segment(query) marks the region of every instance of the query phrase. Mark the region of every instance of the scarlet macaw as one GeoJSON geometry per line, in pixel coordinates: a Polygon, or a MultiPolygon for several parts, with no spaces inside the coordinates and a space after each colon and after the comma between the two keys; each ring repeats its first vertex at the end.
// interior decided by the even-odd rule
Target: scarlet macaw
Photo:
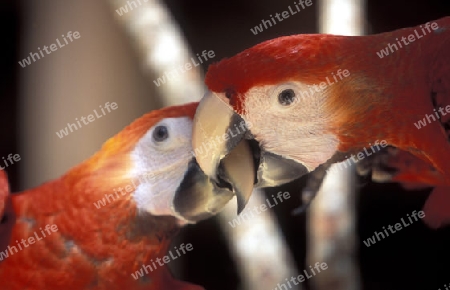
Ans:
{"type": "MultiPolygon", "coordinates": [[[[191,143],[192,119],[198,103],[191,103],[186,105],[171,107],[151,112],[136,120],[104,144],[100,151],[59,178],[32,189],[9,196],[16,216],[9,245],[0,255],[3,261],[0,265],[0,286],[1,290],[38,289],[119,289],[159,289],[200,290],[204,288],[172,279],[167,267],[154,264],[157,258],[162,259],[167,253],[171,239],[182,225],[199,221],[215,214],[230,200],[234,193],[209,179],[200,169],[194,158],[191,143]],[[141,269],[145,265],[157,265],[152,270],[147,267],[146,274],[138,279],[133,278],[132,274],[141,269]]],[[[224,173],[231,172],[226,178],[230,181],[234,180],[233,172],[238,171],[233,161],[223,166],[224,173]]],[[[0,178],[0,194],[4,196],[7,189],[6,178],[2,171],[0,178]]]]}
{"type": "MultiPolygon", "coordinates": [[[[422,168],[424,163],[436,169],[435,173],[424,176],[422,171],[414,172],[407,167],[397,180],[414,179],[436,186],[425,205],[426,222],[435,228],[450,221],[450,148],[448,131],[450,115],[446,108],[450,108],[450,16],[418,26],[370,36],[302,35],[287,36],[265,41],[234,56],[211,65],[204,80],[210,90],[201,101],[194,120],[193,148],[197,148],[220,132],[226,132],[244,120],[248,126],[234,137],[219,143],[208,156],[198,156],[197,160],[206,174],[218,180],[221,176],[220,167],[221,161],[238,144],[248,142],[257,144],[252,146],[257,172],[256,186],[267,186],[267,177],[284,168],[282,162],[296,162],[295,177],[299,177],[319,167],[342,161],[352,154],[356,154],[377,140],[384,140],[388,144],[413,155],[422,168]],[[274,162],[266,162],[266,156],[279,161],[276,167],[274,162]],[[205,125],[214,120],[214,126],[205,125]]],[[[270,180],[269,184],[279,183],[282,179],[291,180],[293,176],[282,175],[270,180]]],[[[249,196],[242,196],[240,200],[247,200],[249,196]]]]}

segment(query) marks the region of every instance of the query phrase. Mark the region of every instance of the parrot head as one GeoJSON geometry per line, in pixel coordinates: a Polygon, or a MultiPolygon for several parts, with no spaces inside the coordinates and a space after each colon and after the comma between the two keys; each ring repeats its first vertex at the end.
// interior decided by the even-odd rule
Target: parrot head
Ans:
{"type": "MultiPolygon", "coordinates": [[[[191,143],[192,131],[192,121],[198,102],[184,105],[166,108],[151,112],[135,121],[113,138],[107,141],[97,157],[93,159],[95,164],[101,164],[97,159],[102,159],[101,155],[114,156],[121,156],[121,152],[125,153],[129,161],[125,174],[120,174],[119,184],[124,184],[124,180],[132,180],[136,186],[132,196],[138,212],[144,212],[154,216],[175,216],[180,224],[194,223],[212,216],[222,209],[225,205],[236,193],[235,191],[244,190],[245,194],[252,189],[252,181],[232,189],[225,183],[210,179],[201,169],[195,158],[191,143]]],[[[222,169],[225,178],[234,184],[236,179],[235,172],[242,171],[241,164],[225,160],[222,169]]],[[[248,154],[248,152],[243,151],[238,148],[236,154],[248,154]]],[[[103,163],[102,167],[113,168],[103,163]]],[[[251,166],[244,169],[252,171],[251,166]]],[[[103,160],[115,160],[109,157],[103,160]]],[[[229,159],[233,157],[231,153],[229,159]]],[[[123,163],[120,168],[124,168],[123,163]]]]}
{"type": "MultiPolygon", "coordinates": [[[[280,37],[260,43],[232,57],[211,65],[205,77],[205,82],[209,90],[200,103],[194,120],[193,137],[193,146],[195,150],[217,138],[209,153],[196,157],[200,166],[210,178],[221,179],[220,162],[241,143],[248,143],[252,149],[255,169],[255,187],[273,186],[290,181],[314,170],[343,160],[377,140],[383,139],[390,145],[409,152],[434,166],[442,173],[450,169],[442,160],[440,152],[431,157],[429,144],[424,140],[434,140],[430,135],[418,137],[415,131],[409,129],[420,116],[433,111],[434,103],[447,101],[448,91],[444,89],[448,74],[449,16],[432,22],[428,22],[422,26],[409,28],[368,36],[344,36],[321,34],[308,34],[280,37]],[[394,41],[423,28],[427,33],[427,40],[404,48],[398,43],[400,48],[388,57],[382,57],[394,41]],[[243,121],[246,127],[230,138],[216,136],[237,129],[243,121]]],[[[447,144],[445,129],[435,124],[436,138],[444,138],[442,148],[447,144]]],[[[240,197],[244,202],[249,196],[240,197]]]]}
{"type": "MultiPolygon", "coordinates": [[[[242,143],[247,143],[252,150],[253,167],[257,175],[253,178],[256,187],[270,187],[289,182],[313,170],[333,157],[338,148],[339,141],[333,132],[333,123],[328,121],[340,112],[331,112],[326,101],[332,90],[339,90],[340,86],[334,85],[323,91],[315,91],[311,86],[325,79],[334,69],[339,67],[339,63],[329,61],[328,51],[316,43],[326,36],[320,35],[300,35],[279,38],[264,42],[242,52],[233,57],[221,61],[210,66],[205,78],[209,90],[201,101],[194,118],[193,139],[194,150],[204,147],[211,147],[209,154],[197,155],[197,160],[204,172],[212,178],[221,178],[220,161],[242,143]],[[215,139],[222,140],[211,146],[204,146],[215,139]],[[228,132],[229,138],[221,136],[228,132]]],[[[240,199],[245,202],[250,196],[244,196],[240,199]]],[[[241,179],[251,177],[240,175],[241,179]]]]}
{"type": "MultiPolygon", "coordinates": [[[[203,289],[174,279],[166,267],[156,267],[153,262],[167,254],[172,239],[181,226],[208,218],[220,211],[233,196],[237,194],[236,190],[252,190],[252,182],[231,188],[225,183],[211,179],[201,170],[194,156],[191,143],[193,118],[198,102],[165,108],[148,113],[131,123],[116,135],[105,142],[100,150],[88,159],[71,169],[61,177],[17,194],[10,194],[7,185],[6,175],[0,170],[0,216],[7,216],[0,221],[0,252],[16,241],[22,240],[51,225],[57,226],[57,232],[32,246],[23,248],[20,253],[5,259],[0,266],[0,277],[3,289],[25,289],[31,278],[38,289],[55,289],[61,286],[66,289],[203,289]],[[51,259],[52,263],[44,265],[38,261],[51,259]],[[144,267],[154,265],[150,272],[144,267]]],[[[236,173],[241,170],[239,162],[232,162],[235,158],[231,153],[221,168],[226,179],[235,184],[236,173]]],[[[249,155],[237,148],[237,154],[249,155]]],[[[253,170],[249,167],[243,170],[253,170]]]]}

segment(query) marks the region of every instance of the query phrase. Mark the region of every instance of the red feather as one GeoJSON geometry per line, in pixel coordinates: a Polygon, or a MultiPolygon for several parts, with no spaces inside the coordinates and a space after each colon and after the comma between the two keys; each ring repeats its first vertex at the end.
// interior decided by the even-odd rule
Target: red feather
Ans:
{"type": "MultiPolygon", "coordinates": [[[[46,183],[40,186],[12,196],[12,201],[17,218],[9,245],[13,254],[6,258],[0,266],[1,290],[38,289],[148,289],[202,290],[200,287],[174,280],[165,266],[161,266],[141,279],[136,280],[130,275],[145,265],[150,264],[151,259],[162,258],[167,252],[171,239],[179,228],[174,217],[154,216],[138,214],[135,202],[129,195],[101,208],[95,208],[93,204],[115,188],[126,185],[129,181],[126,174],[130,164],[129,153],[138,140],[153,126],[164,118],[187,116],[192,118],[198,103],[193,103],[182,106],[167,108],[149,113],[134,122],[114,137],[108,140],[99,152],[58,179],[46,183]],[[20,249],[18,243],[23,239],[27,240],[33,236],[36,242],[20,249]],[[57,225],[57,231],[51,232],[45,231],[45,225],[57,225]],[[13,245],[17,249],[17,253],[12,249],[13,245]]],[[[5,195],[5,187],[6,177],[0,179],[0,197],[5,195]]]]}
{"type": "MultiPolygon", "coordinates": [[[[435,185],[446,186],[442,188],[436,188],[425,207],[428,212],[433,212],[434,216],[428,220],[434,226],[450,220],[450,150],[449,137],[443,124],[449,120],[450,116],[444,117],[438,122],[431,123],[420,130],[414,127],[414,123],[432,113],[436,106],[450,106],[450,16],[435,21],[439,28],[428,31],[423,30],[424,26],[401,29],[391,32],[368,36],[298,35],[282,37],[261,43],[230,58],[211,65],[206,75],[206,84],[211,91],[218,93],[228,93],[230,103],[238,114],[244,115],[246,98],[254,97],[247,91],[256,86],[275,85],[290,81],[296,81],[308,85],[317,85],[339,69],[347,69],[352,76],[327,87],[324,108],[324,131],[337,137],[339,141],[338,152],[357,152],[375,140],[386,140],[388,144],[410,153],[423,162],[434,167],[441,176],[435,180],[435,185]],[[395,43],[399,48],[381,59],[377,53],[386,48],[395,43]],[[413,35],[417,40],[401,47],[398,43],[401,39],[413,35]]],[[[421,179],[417,174],[410,173],[397,176],[399,180],[421,179]]]]}

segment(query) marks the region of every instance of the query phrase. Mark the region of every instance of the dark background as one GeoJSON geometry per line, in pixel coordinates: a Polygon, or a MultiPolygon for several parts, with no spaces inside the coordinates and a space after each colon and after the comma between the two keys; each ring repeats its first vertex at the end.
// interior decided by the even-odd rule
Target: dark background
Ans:
{"type": "MultiPolygon", "coordinates": [[[[414,210],[420,210],[430,190],[416,191],[406,191],[396,184],[376,184],[361,179],[358,206],[359,261],[363,290],[406,289],[444,289],[444,284],[450,283],[450,227],[432,231],[422,223],[416,223],[392,237],[381,241],[368,249],[361,241],[388,224],[393,224],[414,210]]],[[[317,33],[317,5],[313,6],[254,36],[249,30],[271,14],[284,9],[294,1],[231,0],[223,1],[189,0],[167,0],[166,2],[182,29],[194,53],[212,49],[216,55],[215,60],[231,56],[240,51],[262,41],[284,35],[304,33],[317,33]]],[[[23,19],[22,6],[25,2],[1,0],[0,5],[0,27],[2,39],[0,65],[1,74],[0,83],[0,156],[6,156],[12,152],[19,152],[18,93],[20,85],[18,76],[20,67],[16,62],[21,58],[19,51],[23,19]]],[[[224,290],[236,289],[239,282],[226,246],[215,220],[211,219],[194,226],[183,229],[185,236],[198,247],[185,258],[186,267],[183,279],[202,285],[207,289],[224,290]]],[[[366,23],[369,34],[378,33],[421,24],[450,14],[450,1],[397,0],[387,1],[372,0],[367,3],[366,23]]],[[[274,208],[300,270],[305,268],[305,216],[290,216],[291,210],[299,205],[293,199],[288,203],[284,203],[274,208]]],[[[6,169],[13,192],[22,189],[18,174],[23,166],[20,162],[6,169]]],[[[301,178],[289,192],[300,192],[306,178],[301,178]]]]}

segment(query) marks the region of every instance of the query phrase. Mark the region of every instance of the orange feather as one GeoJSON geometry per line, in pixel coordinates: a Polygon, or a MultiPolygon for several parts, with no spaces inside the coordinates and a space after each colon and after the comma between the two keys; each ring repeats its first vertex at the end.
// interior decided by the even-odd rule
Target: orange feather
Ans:
{"type": "Polygon", "coordinates": [[[396,178],[400,181],[416,179],[420,181],[432,181],[436,187],[425,207],[427,211],[427,222],[435,227],[450,220],[450,150],[449,137],[443,124],[449,120],[448,116],[429,124],[419,131],[413,124],[431,113],[438,107],[450,105],[450,16],[434,21],[439,29],[424,29],[425,25],[369,36],[303,35],[286,36],[263,42],[232,57],[211,65],[205,77],[205,81],[210,90],[217,93],[225,93],[236,112],[245,116],[245,102],[251,95],[246,93],[252,88],[259,86],[275,85],[291,81],[296,81],[308,85],[318,85],[339,69],[348,70],[351,76],[329,86],[324,92],[326,99],[323,106],[324,131],[336,137],[339,141],[338,153],[358,152],[374,140],[386,140],[388,144],[410,153],[421,162],[433,166],[438,172],[436,178],[420,176],[423,171],[403,173],[396,178]],[[402,38],[408,39],[411,34],[416,40],[400,47],[402,38]],[[398,48],[389,50],[389,54],[381,58],[379,52],[394,45],[398,48]]]}
{"type": "MultiPolygon", "coordinates": [[[[193,103],[182,106],[173,107],[151,112],[138,119],[104,144],[100,151],[84,162],[72,169],[60,178],[46,183],[36,188],[12,195],[12,201],[17,218],[9,245],[19,249],[18,242],[34,237],[36,242],[6,258],[0,266],[1,290],[38,289],[155,289],[201,290],[201,287],[174,280],[164,265],[146,275],[143,279],[136,280],[130,275],[154,259],[165,256],[171,240],[179,228],[174,217],[160,216],[138,213],[134,200],[128,195],[100,208],[93,207],[93,203],[101,199],[107,193],[112,193],[113,189],[128,184],[127,173],[131,163],[129,154],[138,140],[153,126],[164,118],[188,116],[192,119],[198,103],[193,103]],[[45,231],[45,225],[57,225],[57,231],[45,231]]],[[[0,178],[0,197],[5,194],[3,190],[6,177],[0,178]]]]}

